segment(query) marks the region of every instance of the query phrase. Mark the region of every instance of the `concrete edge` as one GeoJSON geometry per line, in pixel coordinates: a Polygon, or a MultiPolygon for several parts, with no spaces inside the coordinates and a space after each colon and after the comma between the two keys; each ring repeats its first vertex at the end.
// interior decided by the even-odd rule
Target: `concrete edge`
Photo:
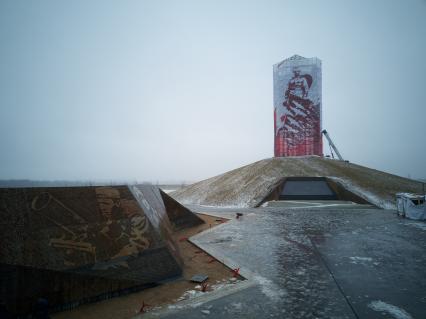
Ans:
{"type": "Polygon", "coordinates": [[[239,274],[246,279],[233,284],[230,284],[224,287],[204,294],[199,296],[171,304],[162,306],[160,309],[145,313],[136,315],[132,319],[158,318],[162,316],[172,315],[172,314],[188,308],[196,308],[207,302],[215,300],[238,292],[257,285],[257,282],[253,279],[255,275],[248,269],[239,265],[234,261],[226,256],[218,250],[207,247],[203,247],[203,245],[196,242],[198,238],[219,228],[224,227],[228,224],[238,222],[234,220],[231,220],[204,231],[189,238],[188,241],[190,242],[216,259],[230,269],[240,268],[239,274]]]}
{"type": "Polygon", "coordinates": [[[211,301],[233,294],[253,286],[256,282],[245,280],[238,283],[232,284],[211,292],[204,293],[203,295],[198,296],[169,305],[165,305],[160,309],[145,313],[134,316],[132,319],[137,319],[158,318],[162,316],[171,315],[185,309],[192,308],[197,308],[201,306],[205,303],[211,301]],[[174,306],[171,309],[170,306],[174,306]]]}

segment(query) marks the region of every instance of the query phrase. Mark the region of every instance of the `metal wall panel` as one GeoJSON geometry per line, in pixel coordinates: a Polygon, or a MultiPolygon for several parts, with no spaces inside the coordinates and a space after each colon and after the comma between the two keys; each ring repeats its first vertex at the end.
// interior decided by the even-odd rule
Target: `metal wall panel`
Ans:
{"type": "Polygon", "coordinates": [[[51,187],[29,188],[0,188],[0,298],[15,315],[24,315],[31,310],[31,306],[40,297],[47,298],[54,309],[66,309],[85,302],[103,299],[129,292],[182,274],[182,262],[175,242],[165,206],[159,189],[153,186],[141,186],[142,199],[134,195],[127,185],[102,187],[51,187]]]}
{"type": "Polygon", "coordinates": [[[274,152],[276,157],[291,156],[316,155],[322,156],[321,115],[321,61],[317,58],[305,58],[295,55],[273,66],[274,84],[274,152]]]}

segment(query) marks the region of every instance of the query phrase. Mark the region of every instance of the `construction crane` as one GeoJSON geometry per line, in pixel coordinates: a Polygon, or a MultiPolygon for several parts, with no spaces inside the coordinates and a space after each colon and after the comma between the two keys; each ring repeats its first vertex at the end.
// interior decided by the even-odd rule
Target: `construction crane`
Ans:
{"type": "Polygon", "coordinates": [[[322,133],[326,138],[330,146],[334,151],[339,159],[343,161],[344,160],[337,148],[331,139],[327,131],[325,130],[326,129],[322,130],[322,133]]]}

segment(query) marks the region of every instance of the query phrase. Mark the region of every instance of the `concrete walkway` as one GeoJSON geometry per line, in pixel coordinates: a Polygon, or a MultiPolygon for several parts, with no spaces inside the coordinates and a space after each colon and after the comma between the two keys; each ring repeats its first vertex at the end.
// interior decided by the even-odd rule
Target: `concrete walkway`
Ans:
{"type": "MultiPolygon", "coordinates": [[[[240,286],[232,287],[221,293],[217,292],[160,311],[144,314],[143,318],[155,317],[176,318],[267,318],[396,318],[401,319],[426,318],[426,224],[398,218],[394,211],[360,208],[336,208],[331,210],[326,207],[305,209],[299,208],[275,207],[243,210],[208,208],[209,213],[219,216],[234,218],[236,211],[243,213],[242,217],[192,237],[191,241],[232,268],[240,268],[241,274],[247,278],[240,286]]],[[[200,212],[206,212],[206,207],[190,207],[200,212]]]]}

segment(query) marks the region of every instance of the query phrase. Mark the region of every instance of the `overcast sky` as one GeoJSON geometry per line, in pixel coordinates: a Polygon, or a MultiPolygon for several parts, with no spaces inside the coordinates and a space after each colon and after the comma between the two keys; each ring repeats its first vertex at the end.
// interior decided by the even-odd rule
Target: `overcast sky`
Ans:
{"type": "MultiPolygon", "coordinates": [[[[337,1],[199,1],[33,1],[1,0],[0,6],[0,179],[133,180],[176,182],[201,180],[273,155],[273,102],[272,65],[295,54],[321,58],[323,69],[323,123],[344,157],[352,162],[411,178],[426,178],[426,4],[425,0],[337,1]]],[[[326,141],[323,149],[329,153],[326,141]]]]}

